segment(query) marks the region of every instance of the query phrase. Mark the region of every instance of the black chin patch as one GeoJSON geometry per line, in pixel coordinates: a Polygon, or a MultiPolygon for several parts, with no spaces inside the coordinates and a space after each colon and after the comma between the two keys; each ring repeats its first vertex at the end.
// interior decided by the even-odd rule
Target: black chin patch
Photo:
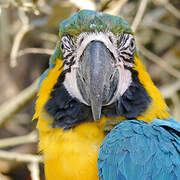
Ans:
{"type": "MultiPolygon", "coordinates": [[[[71,72],[66,70],[61,73],[58,79],[58,81],[55,85],[50,95],[51,97],[45,105],[45,109],[49,114],[53,116],[54,120],[52,127],[57,128],[55,127],[66,128],[70,128],[75,126],[84,122],[93,122],[93,118],[91,110],[91,107],[86,105],[82,103],[76,98],[71,96],[65,88],[63,84],[64,78],[66,73],[71,72]]],[[[129,69],[132,73],[132,83],[123,95],[123,96],[119,98],[116,102],[108,106],[102,107],[102,111],[101,116],[110,117],[115,117],[122,116],[126,119],[134,119],[147,109],[150,102],[151,102],[151,98],[147,93],[145,89],[139,81],[138,77],[138,73],[133,69],[129,69]]]]}
{"type": "Polygon", "coordinates": [[[62,84],[58,86],[58,83],[57,83],[54,88],[55,89],[51,94],[51,99],[46,103],[45,108],[47,112],[53,116],[54,120],[53,124],[52,125],[53,128],[58,127],[64,128],[68,128],[73,127],[83,122],[86,122],[91,121],[93,120],[89,118],[92,117],[90,108],[87,106],[79,102],[79,100],[69,95],[63,84],[62,84]]]}
{"type": "Polygon", "coordinates": [[[147,94],[147,92],[143,86],[139,81],[138,76],[138,72],[134,70],[129,68],[132,74],[132,82],[131,84],[123,95],[124,96],[120,97],[116,104],[116,110],[118,114],[127,118],[128,119],[134,119],[147,109],[148,106],[151,101],[151,97],[147,94]]]}

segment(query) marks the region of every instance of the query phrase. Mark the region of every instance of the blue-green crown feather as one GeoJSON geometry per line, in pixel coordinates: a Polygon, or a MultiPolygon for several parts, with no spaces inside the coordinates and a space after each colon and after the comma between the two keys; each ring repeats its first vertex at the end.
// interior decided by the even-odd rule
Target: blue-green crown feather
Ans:
{"type": "Polygon", "coordinates": [[[124,19],[119,17],[110,15],[105,13],[100,12],[91,10],[82,10],[80,11],[61,23],[59,32],[59,36],[61,37],[65,35],[69,34],[73,36],[77,36],[78,35],[82,32],[86,32],[105,31],[110,31],[116,34],[117,33],[125,32],[128,33],[132,33],[132,31],[130,27],[124,19]]]}

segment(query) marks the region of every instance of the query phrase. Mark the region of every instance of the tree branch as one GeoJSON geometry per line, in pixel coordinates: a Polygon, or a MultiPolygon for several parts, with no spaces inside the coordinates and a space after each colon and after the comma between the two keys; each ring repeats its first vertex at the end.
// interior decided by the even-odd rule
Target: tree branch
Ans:
{"type": "Polygon", "coordinates": [[[112,1],[112,4],[111,2],[109,6],[111,7],[109,7],[105,10],[103,11],[112,15],[118,16],[120,11],[123,6],[128,0],[120,0],[118,1],[112,1]]]}
{"type": "Polygon", "coordinates": [[[141,21],[142,18],[147,6],[148,0],[141,0],[141,2],[138,9],[137,13],[131,26],[132,29],[135,33],[136,31],[138,26],[141,21]]]}
{"type": "Polygon", "coordinates": [[[157,22],[152,20],[153,19],[146,19],[146,21],[142,21],[144,22],[142,24],[149,27],[150,28],[158,29],[158,30],[169,33],[176,36],[180,36],[180,30],[174,27],[171,27],[167,25],[163,24],[157,22]]]}
{"type": "Polygon", "coordinates": [[[176,81],[171,84],[169,84],[166,86],[161,87],[160,90],[163,95],[164,98],[168,98],[172,97],[175,93],[177,93],[178,90],[180,90],[180,80],[178,80],[176,81]]]}
{"type": "Polygon", "coordinates": [[[28,87],[22,91],[16,96],[11,99],[0,105],[0,115],[1,113],[0,120],[0,128],[5,122],[5,121],[9,119],[17,112],[23,107],[32,99],[34,98],[37,92],[37,85],[39,81],[39,80],[40,79],[36,80],[28,87]]]}
{"type": "Polygon", "coordinates": [[[32,143],[36,143],[38,139],[36,131],[32,131],[32,132],[26,135],[22,136],[13,137],[9,138],[0,139],[0,148],[5,148],[19,145],[32,143]]]}
{"type": "Polygon", "coordinates": [[[11,51],[10,58],[10,65],[11,67],[15,67],[17,64],[17,59],[18,53],[20,46],[22,40],[25,34],[33,28],[29,25],[29,20],[24,11],[20,10],[19,11],[19,16],[21,20],[22,24],[22,28],[19,30],[14,39],[11,51]]]}
{"type": "Polygon", "coordinates": [[[83,1],[85,0],[69,0],[70,2],[74,4],[74,5],[80,9],[87,9],[96,10],[96,5],[93,1],[89,0],[83,1]]]}
{"type": "Polygon", "coordinates": [[[139,51],[146,57],[150,60],[157,64],[165,70],[171,75],[174,77],[179,78],[180,78],[180,72],[174,68],[169,64],[161,58],[156,55],[141,45],[139,43],[139,51]]]}
{"type": "Polygon", "coordinates": [[[27,163],[31,162],[31,163],[33,162],[38,163],[42,162],[42,157],[38,155],[26,154],[19,153],[15,152],[10,152],[2,150],[0,150],[0,159],[5,160],[7,160],[14,161],[27,163]]]}
{"type": "Polygon", "coordinates": [[[39,176],[39,163],[35,162],[33,162],[28,165],[29,172],[30,170],[32,180],[39,180],[40,179],[39,176]]]}
{"type": "Polygon", "coordinates": [[[18,53],[18,57],[21,56],[28,54],[43,54],[52,55],[54,51],[55,50],[50,49],[40,48],[26,48],[24,49],[19,51],[18,53]]]}

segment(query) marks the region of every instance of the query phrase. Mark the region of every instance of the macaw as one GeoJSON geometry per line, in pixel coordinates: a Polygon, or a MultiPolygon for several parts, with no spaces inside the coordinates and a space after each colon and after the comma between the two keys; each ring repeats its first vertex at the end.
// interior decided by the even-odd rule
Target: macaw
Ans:
{"type": "Polygon", "coordinates": [[[173,119],[168,112],[168,108],[159,91],[153,83],[139,57],[136,46],[134,35],[130,27],[123,18],[113,16],[100,12],[89,10],[81,10],[60,24],[59,39],[54,53],[51,57],[49,67],[41,77],[34,119],[38,119],[37,127],[39,131],[39,150],[43,152],[46,180],[110,180],[126,180],[137,179],[143,180],[158,179],[180,179],[180,127],[179,122],[173,119]]]}

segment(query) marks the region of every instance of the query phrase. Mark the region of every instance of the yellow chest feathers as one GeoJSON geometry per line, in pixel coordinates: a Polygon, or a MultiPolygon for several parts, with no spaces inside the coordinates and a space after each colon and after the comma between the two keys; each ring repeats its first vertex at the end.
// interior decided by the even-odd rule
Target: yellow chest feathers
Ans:
{"type": "Polygon", "coordinates": [[[52,129],[47,132],[43,131],[40,131],[40,139],[39,148],[43,151],[44,157],[46,179],[49,180],[98,180],[98,171],[97,166],[98,152],[101,144],[104,138],[104,134],[98,127],[97,123],[85,123],[76,127],[65,132],[61,129],[52,129]]]}

